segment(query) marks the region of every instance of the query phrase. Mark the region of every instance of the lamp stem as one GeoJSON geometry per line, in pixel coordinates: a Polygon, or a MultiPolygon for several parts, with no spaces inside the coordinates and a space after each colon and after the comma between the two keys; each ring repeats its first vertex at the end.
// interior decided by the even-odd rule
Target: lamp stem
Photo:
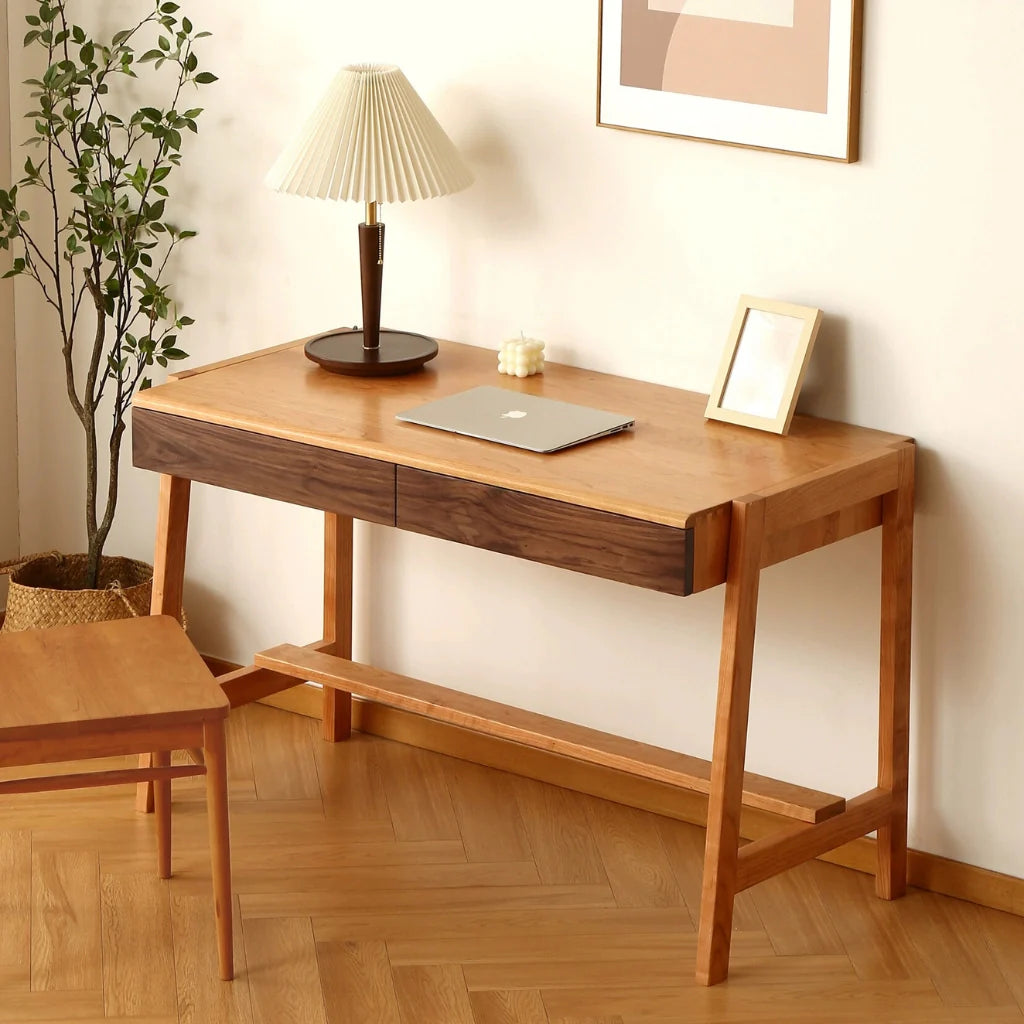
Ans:
{"type": "Polygon", "coordinates": [[[366,207],[367,222],[359,225],[361,283],[363,317],[363,350],[379,351],[380,337],[380,323],[383,265],[384,225],[377,220],[377,202],[367,202],[366,207]]]}

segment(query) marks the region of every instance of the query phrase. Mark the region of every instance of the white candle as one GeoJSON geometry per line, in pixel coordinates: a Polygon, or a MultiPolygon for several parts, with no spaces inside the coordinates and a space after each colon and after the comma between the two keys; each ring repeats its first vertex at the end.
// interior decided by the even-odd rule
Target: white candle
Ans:
{"type": "Polygon", "coordinates": [[[522,337],[518,339],[511,339],[501,344],[498,359],[498,373],[524,378],[543,371],[544,363],[544,343],[538,340],[522,337]]]}

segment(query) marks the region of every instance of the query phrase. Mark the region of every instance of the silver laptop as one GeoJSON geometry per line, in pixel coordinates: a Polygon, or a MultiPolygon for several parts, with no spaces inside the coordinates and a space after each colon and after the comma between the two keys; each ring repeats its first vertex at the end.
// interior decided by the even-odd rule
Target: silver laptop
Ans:
{"type": "Polygon", "coordinates": [[[524,394],[498,387],[481,386],[399,413],[396,419],[543,453],[550,453],[633,427],[634,418],[546,398],[524,394]]]}

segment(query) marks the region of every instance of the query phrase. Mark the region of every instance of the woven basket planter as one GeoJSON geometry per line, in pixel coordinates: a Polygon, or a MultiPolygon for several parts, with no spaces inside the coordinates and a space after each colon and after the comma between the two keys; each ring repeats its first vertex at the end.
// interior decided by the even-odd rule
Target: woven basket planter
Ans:
{"type": "Polygon", "coordinates": [[[154,569],[146,563],[123,557],[105,557],[101,559],[99,585],[97,589],[83,589],[88,560],[85,554],[65,555],[51,553],[0,565],[0,574],[11,574],[5,619],[1,628],[9,632],[116,619],[149,614],[154,569]]]}

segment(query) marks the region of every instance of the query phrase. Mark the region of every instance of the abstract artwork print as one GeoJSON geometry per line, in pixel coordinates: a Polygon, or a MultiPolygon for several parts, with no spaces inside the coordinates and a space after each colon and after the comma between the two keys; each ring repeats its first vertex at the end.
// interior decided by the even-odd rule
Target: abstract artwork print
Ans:
{"type": "Polygon", "coordinates": [[[598,124],[785,151],[848,161],[856,160],[860,17],[859,0],[603,0],[601,15],[598,124]]]}

